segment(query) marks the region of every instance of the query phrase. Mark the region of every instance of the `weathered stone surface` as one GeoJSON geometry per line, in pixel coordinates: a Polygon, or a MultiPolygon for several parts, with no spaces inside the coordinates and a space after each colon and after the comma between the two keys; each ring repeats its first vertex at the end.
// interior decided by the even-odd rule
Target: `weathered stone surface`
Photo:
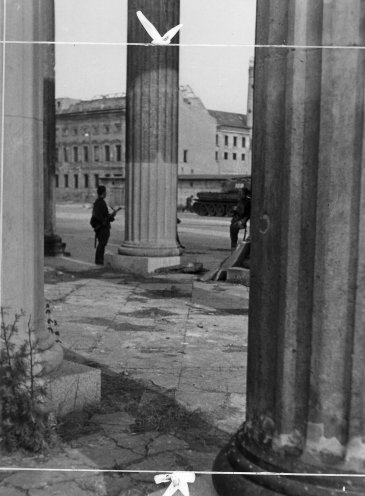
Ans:
{"type": "Polygon", "coordinates": [[[131,450],[135,453],[141,456],[145,456],[149,451],[149,446],[153,443],[154,439],[161,435],[160,433],[151,431],[142,434],[126,433],[120,433],[107,431],[108,436],[115,441],[118,447],[131,450]]]}
{"type": "Polygon", "coordinates": [[[62,481],[73,480],[75,477],[72,471],[68,472],[58,472],[42,471],[41,469],[38,471],[30,471],[18,472],[11,476],[6,479],[7,483],[15,487],[21,488],[25,490],[33,489],[38,488],[48,488],[54,483],[60,482],[62,481]]]}
{"type": "Polygon", "coordinates": [[[10,486],[7,486],[6,483],[1,483],[0,486],[0,496],[24,496],[25,493],[22,491],[10,486]]]}
{"type": "Polygon", "coordinates": [[[139,481],[154,482],[154,477],[155,473],[159,471],[164,471],[181,470],[184,468],[176,462],[174,454],[169,452],[167,453],[163,453],[143,460],[137,463],[129,465],[128,469],[138,471],[138,473],[132,474],[132,478],[139,481]]]}
{"type": "MultiPolygon", "coordinates": [[[[364,122],[365,57],[357,48],[365,44],[365,32],[362,25],[363,5],[356,0],[304,2],[297,0],[282,2],[258,0],[257,9],[256,51],[255,60],[255,119],[253,139],[253,196],[251,223],[252,243],[250,267],[251,275],[247,379],[247,409],[246,422],[229,445],[217,458],[215,470],[271,470],[307,472],[313,469],[326,474],[355,472],[363,473],[365,453],[362,441],[365,416],[362,408],[364,385],[364,272],[364,141],[365,131],[364,122]]],[[[339,478],[327,476],[325,482],[319,478],[306,488],[306,481],[286,478],[255,479],[254,483],[243,477],[214,476],[220,495],[234,496],[244,494],[333,494],[338,490],[339,478]]],[[[364,479],[354,479],[343,488],[355,495],[365,494],[364,479]]]]}
{"type": "Polygon", "coordinates": [[[114,412],[116,413],[105,414],[101,414],[93,415],[90,421],[97,424],[101,425],[103,427],[109,426],[114,426],[120,431],[129,431],[130,426],[134,421],[132,416],[125,412],[114,412]]]}
{"type": "Polygon", "coordinates": [[[163,31],[179,23],[179,0],[159,0],[152,5],[144,0],[130,0],[128,6],[128,41],[133,44],[128,46],[127,69],[127,153],[128,161],[126,165],[126,218],[125,239],[118,251],[122,255],[148,257],[180,257],[176,241],[176,217],[178,142],[179,55],[177,47],[160,47],[132,46],[136,42],[143,42],[146,38],[135,15],[136,10],[142,10],[155,26],[163,31]],[[140,120],[141,113],[150,116],[147,120],[140,120]]]}
{"type": "MultiPolygon", "coordinates": [[[[40,489],[33,489],[29,491],[29,496],[63,496],[67,494],[67,496],[90,496],[90,488],[83,489],[75,482],[66,481],[60,484],[55,484],[48,488],[40,489]]],[[[96,496],[106,496],[106,492],[105,489],[98,488],[94,487],[92,490],[92,494],[96,496]]]]}
{"type": "Polygon", "coordinates": [[[48,376],[48,393],[51,401],[58,415],[64,415],[69,412],[75,410],[79,410],[88,405],[95,405],[99,403],[101,398],[101,375],[100,370],[83,365],[74,363],[64,360],[59,368],[48,376]]]}
{"type": "Polygon", "coordinates": [[[182,440],[170,435],[161,435],[155,439],[149,444],[148,449],[148,455],[151,456],[157,454],[171,451],[169,452],[179,453],[182,449],[186,449],[189,444],[182,440]]]}

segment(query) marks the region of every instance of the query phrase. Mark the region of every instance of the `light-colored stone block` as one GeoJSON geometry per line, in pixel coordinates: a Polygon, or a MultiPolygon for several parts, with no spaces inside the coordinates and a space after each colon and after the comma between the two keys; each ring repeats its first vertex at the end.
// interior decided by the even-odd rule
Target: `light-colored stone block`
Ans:
{"type": "Polygon", "coordinates": [[[106,266],[110,266],[115,269],[120,270],[124,272],[144,275],[152,273],[157,269],[167,267],[175,266],[180,264],[180,256],[154,257],[127,256],[106,253],[104,261],[106,266]]]}
{"type": "Polygon", "coordinates": [[[87,405],[99,403],[101,398],[101,371],[84,365],[64,360],[60,367],[47,376],[49,380],[48,387],[48,392],[51,403],[56,409],[57,415],[64,415],[74,410],[79,410],[87,405]]]}

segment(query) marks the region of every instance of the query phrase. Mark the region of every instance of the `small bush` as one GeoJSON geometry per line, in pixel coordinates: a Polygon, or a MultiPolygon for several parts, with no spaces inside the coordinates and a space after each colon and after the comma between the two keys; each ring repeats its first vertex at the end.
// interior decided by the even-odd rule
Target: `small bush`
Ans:
{"type": "Polygon", "coordinates": [[[19,346],[18,331],[18,325],[20,318],[25,316],[21,313],[16,315],[12,323],[6,323],[3,309],[1,309],[0,352],[0,379],[1,419],[0,442],[5,449],[10,452],[21,449],[31,452],[40,452],[55,444],[56,437],[56,423],[54,415],[41,408],[40,400],[46,396],[46,389],[43,381],[34,376],[34,348],[35,336],[28,320],[28,338],[19,346]]]}

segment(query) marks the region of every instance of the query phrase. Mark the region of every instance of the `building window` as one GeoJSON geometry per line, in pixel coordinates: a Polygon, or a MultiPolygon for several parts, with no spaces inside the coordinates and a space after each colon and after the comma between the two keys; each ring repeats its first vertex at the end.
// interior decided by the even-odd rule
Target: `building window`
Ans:
{"type": "Polygon", "coordinates": [[[218,147],[219,143],[219,136],[220,135],[216,134],[216,144],[218,147]]]}
{"type": "Polygon", "coordinates": [[[68,162],[68,152],[67,147],[63,147],[63,150],[64,162],[68,162]]]}
{"type": "Polygon", "coordinates": [[[73,160],[74,162],[78,162],[78,148],[79,147],[75,146],[73,148],[73,160]]]}
{"type": "Polygon", "coordinates": [[[228,146],[228,137],[226,134],[224,137],[224,142],[225,146],[228,146]]]}
{"type": "Polygon", "coordinates": [[[121,145],[117,144],[119,145],[116,145],[116,160],[117,162],[121,162],[121,145]]]}
{"type": "Polygon", "coordinates": [[[244,161],[245,161],[245,154],[241,154],[241,160],[244,161]]]}
{"type": "Polygon", "coordinates": [[[74,174],[74,188],[77,189],[78,189],[79,185],[79,179],[78,174],[74,174]]]}
{"type": "Polygon", "coordinates": [[[68,128],[64,127],[66,128],[63,128],[62,132],[63,136],[68,136],[68,128]]]}
{"type": "Polygon", "coordinates": [[[98,174],[94,174],[94,182],[96,189],[99,185],[99,176],[98,174]]]}
{"type": "Polygon", "coordinates": [[[69,187],[69,183],[68,181],[69,177],[68,179],[68,174],[65,174],[64,177],[64,187],[67,188],[69,187]]]}
{"type": "Polygon", "coordinates": [[[88,174],[84,174],[84,187],[87,188],[89,187],[89,176],[88,174]]]}
{"type": "Polygon", "coordinates": [[[246,146],[246,138],[244,137],[242,137],[242,148],[245,148],[246,146]]]}
{"type": "Polygon", "coordinates": [[[88,162],[89,160],[89,147],[85,145],[84,147],[83,145],[83,156],[84,162],[88,162]]]}
{"type": "Polygon", "coordinates": [[[104,125],[104,134],[108,134],[110,132],[110,128],[109,125],[104,125]]]}
{"type": "Polygon", "coordinates": [[[59,178],[58,174],[55,174],[55,187],[58,188],[59,186],[59,178]]]}
{"type": "Polygon", "coordinates": [[[227,160],[228,158],[228,153],[226,152],[224,152],[224,159],[227,160]]]}
{"type": "Polygon", "coordinates": [[[183,162],[186,163],[188,162],[188,150],[184,150],[183,153],[183,162]]]}
{"type": "Polygon", "coordinates": [[[56,162],[59,162],[59,149],[60,148],[56,147],[55,152],[55,156],[56,162]]]}
{"type": "Polygon", "coordinates": [[[192,175],[194,173],[194,169],[192,169],[190,171],[192,175]]]}
{"type": "Polygon", "coordinates": [[[215,154],[215,160],[218,161],[218,151],[216,151],[215,154]]]}
{"type": "Polygon", "coordinates": [[[73,128],[72,131],[72,135],[74,135],[74,136],[78,134],[78,132],[77,128],[73,128]]]}
{"type": "Polygon", "coordinates": [[[92,134],[96,134],[95,135],[99,134],[99,131],[98,126],[93,126],[92,130],[92,134]]]}
{"type": "Polygon", "coordinates": [[[105,151],[105,161],[109,162],[110,160],[110,147],[109,145],[105,145],[104,149],[105,151]]]}
{"type": "Polygon", "coordinates": [[[235,135],[233,138],[233,146],[236,147],[237,145],[237,138],[235,135]]]}
{"type": "Polygon", "coordinates": [[[120,132],[121,130],[121,123],[117,122],[119,123],[115,123],[114,125],[115,129],[116,132],[120,132]]]}
{"type": "Polygon", "coordinates": [[[100,158],[99,155],[99,145],[95,145],[94,148],[94,161],[97,162],[98,162],[100,158]]]}
{"type": "Polygon", "coordinates": [[[237,160],[237,155],[238,154],[234,153],[232,155],[233,160],[237,160]]]}

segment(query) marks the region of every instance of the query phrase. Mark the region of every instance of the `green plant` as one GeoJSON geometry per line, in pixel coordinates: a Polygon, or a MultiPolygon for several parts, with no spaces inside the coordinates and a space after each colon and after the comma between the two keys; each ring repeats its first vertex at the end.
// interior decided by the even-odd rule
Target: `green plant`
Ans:
{"type": "Polygon", "coordinates": [[[29,319],[27,325],[27,339],[19,345],[18,328],[20,319],[25,317],[23,312],[15,315],[13,322],[6,323],[4,310],[1,308],[0,353],[0,382],[1,418],[0,443],[8,451],[22,449],[32,452],[38,452],[44,450],[53,445],[56,439],[56,423],[53,415],[41,407],[40,399],[46,397],[46,388],[43,380],[34,376],[34,350],[35,336],[29,319]]]}

